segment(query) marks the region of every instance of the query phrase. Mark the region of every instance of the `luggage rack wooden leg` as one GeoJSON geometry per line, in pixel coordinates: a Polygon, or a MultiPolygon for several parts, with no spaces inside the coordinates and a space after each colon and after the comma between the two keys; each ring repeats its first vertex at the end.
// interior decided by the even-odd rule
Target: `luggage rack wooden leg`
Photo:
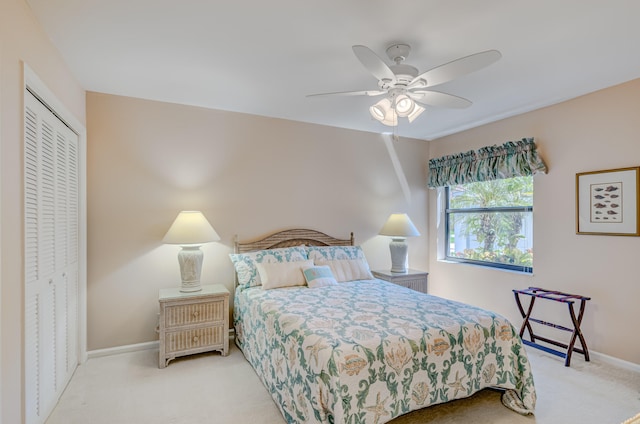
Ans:
{"type": "Polygon", "coordinates": [[[565,366],[570,366],[571,356],[574,351],[583,354],[586,361],[590,361],[587,345],[580,327],[583,318],[588,297],[530,287],[529,289],[523,290],[513,290],[517,306],[523,319],[519,334],[524,344],[528,345],[558,356],[565,358],[565,366]],[[568,307],[573,329],[531,317],[536,298],[551,300],[558,302],[566,303],[568,307]],[[567,344],[535,334],[531,325],[532,322],[555,328],[572,333],[569,344],[567,344]],[[527,295],[531,297],[526,313],[519,296],[520,294],[527,295]],[[539,344],[537,340],[545,342],[566,350],[562,351],[539,344]],[[580,300],[580,307],[577,317],[574,308],[574,300],[580,300]],[[525,331],[529,333],[530,340],[524,339],[525,331]],[[582,348],[575,347],[576,340],[578,340],[582,348]]]}
{"type": "Polygon", "coordinates": [[[567,359],[565,363],[566,366],[569,366],[572,351],[576,351],[583,354],[585,358],[585,361],[590,361],[588,349],[584,337],[580,328],[586,304],[586,299],[583,299],[582,298],[578,316],[577,318],[574,311],[574,306],[573,302],[569,303],[568,306],[571,318],[574,328],[570,342],[567,349],[567,359]],[[579,349],[574,347],[577,336],[583,349],[579,349]]]}
{"type": "Polygon", "coordinates": [[[529,333],[529,337],[530,335],[531,342],[535,342],[535,337],[531,326],[529,322],[531,314],[536,298],[534,297],[531,298],[529,306],[527,312],[525,313],[520,300],[518,293],[515,293],[515,297],[517,306],[521,314],[524,319],[519,332],[520,337],[522,338],[526,329],[529,333]]]}

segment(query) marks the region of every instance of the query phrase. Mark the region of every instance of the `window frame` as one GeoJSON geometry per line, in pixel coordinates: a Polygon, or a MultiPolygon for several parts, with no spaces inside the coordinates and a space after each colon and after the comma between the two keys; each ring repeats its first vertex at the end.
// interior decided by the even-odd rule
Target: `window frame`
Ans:
{"type": "Polygon", "coordinates": [[[444,259],[447,261],[470,264],[489,268],[506,270],[520,272],[528,274],[533,274],[533,266],[527,266],[513,265],[502,263],[482,261],[472,259],[462,258],[450,255],[450,214],[482,213],[517,212],[529,212],[533,215],[533,205],[529,206],[506,206],[490,208],[484,208],[480,207],[472,208],[450,208],[450,187],[445,185],[444,209],[444,259]]]}

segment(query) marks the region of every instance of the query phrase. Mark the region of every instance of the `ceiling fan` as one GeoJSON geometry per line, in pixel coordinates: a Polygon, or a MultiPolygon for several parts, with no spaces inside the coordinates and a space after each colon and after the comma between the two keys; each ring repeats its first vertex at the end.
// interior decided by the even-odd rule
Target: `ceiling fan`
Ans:
{"type": "Polygon", "coordinates": [[[352,47],[354,53],[364,67],[378,79],[378,90],[370,90],[324,93],[308,95],[307,97],[332,96],[356,96],[360,95],[375,96],[387,95],[381,100],[369,108],[373,118],[388,126],[397,126],[399,117],[406,117],[411,123],[425,110],[424,106],[433,106],[453,108],[465,108],[471,105],[471,101],[454,95],[432,90],[436,86],[483,68],[495,62],[501,58],[501,53],[496,50],[490,50],[463,57],[420,73],[417,68],[403,63],[411,51],[411,47],[406,44],[394,44],[386,49],[387,56],[395,63],[389,66],[368,47],[361,45],[356,45],[352,47]]]}

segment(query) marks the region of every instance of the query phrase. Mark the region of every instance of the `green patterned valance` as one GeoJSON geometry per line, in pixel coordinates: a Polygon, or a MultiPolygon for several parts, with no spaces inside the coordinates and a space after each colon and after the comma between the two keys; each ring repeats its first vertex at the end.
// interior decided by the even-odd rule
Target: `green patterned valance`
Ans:
{"type": "Polygon", "coordinates": [[[539,173],[546,173],[547,169],[542,159],[538,156],[533,138],[525,138],[519,141],[509,141],[500,146],[496,145],[482,148],[477,150],[429,160],[429,177],[428,186],[431,188],[476,182],[532,175],[539,173]]]}

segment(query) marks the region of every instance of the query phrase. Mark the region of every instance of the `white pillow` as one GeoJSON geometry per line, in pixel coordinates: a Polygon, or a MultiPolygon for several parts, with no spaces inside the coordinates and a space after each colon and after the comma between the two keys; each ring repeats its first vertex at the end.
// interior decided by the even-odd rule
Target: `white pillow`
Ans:
{"type": "Polygon", "coordinates": [[[366,259],[359,258],[357,259],[343,259],[326,261],[320,260],[315,261],[315,265],[325,265],[329,266],[333,274],[338,282],[342,282],[358,280],[365,280],[374,279],[374,278],[370,271],[366,259]]]}
{"type": "Polygon", "coordinates": [[[302,286],[307,285],[302,271],[303,267],[313,266],[313,261],[307,259],[306,261],[284,262],[279,263],[275,262],[271,263],[265,262],[256,264],[260,277],[263,289],[272,289],[285,287],[302,286]]]}
{"type": "Polygon", "coordinates": [[[307,283],[310,288],[325,287],[323,286],[338,285],[337,281],[333,275],[330,267],[325,265],[323,266],[313,266],[305,267],[302,269],[304,277],[307,283]]]}

